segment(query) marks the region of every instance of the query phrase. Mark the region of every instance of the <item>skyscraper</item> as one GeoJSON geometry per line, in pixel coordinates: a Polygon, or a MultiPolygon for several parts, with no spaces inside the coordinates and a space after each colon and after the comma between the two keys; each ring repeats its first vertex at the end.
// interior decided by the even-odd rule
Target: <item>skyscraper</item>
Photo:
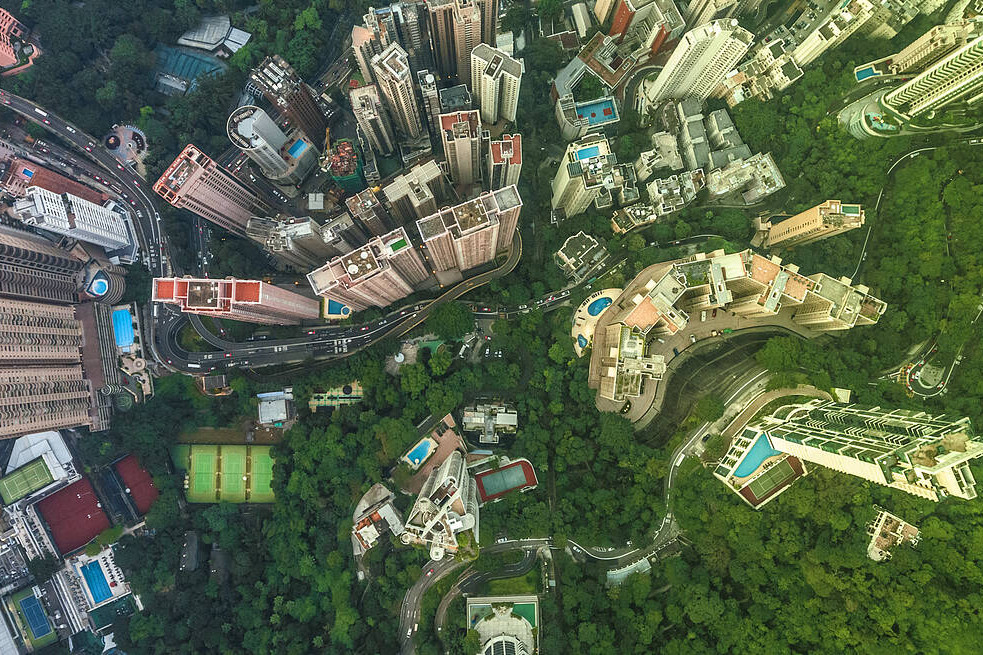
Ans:
{"type": "Polygon", "coordinates": [[[326,259],[349,252],[358,244],[347,241],[345,232],[322,225],[310,217],[290,217],[282,215],[276,218],[255,217],[250,219],[247,225],[247,235],[279,260],[300,270],[306,271],[321,265],[326,259]]]}
{"type": "Polygon", "coordinates": [[[906,119],[940,109],[959,100],[971,106],[983,99],[983,36],[979,36],[934,64],[918,75],[885,95],[883,105],[906,119]]]}
{"type": "Polygon", "coordinates": [[[381,91],[387,102],[388,108],[397,129],[404,136],[415,140],[421,135],[423,128],[413,82],[413,76],[408,64],[406,52],[396,43],[392,43],[381,53],[372,58],[371,64],[381,91]]]}
{"type": "Polygon", "coordinates": [[[484,193],[474,199],[440,211],[417,222],[417,227],[428,250],[433,267],[437,272],[455,269],[465,271],[493,261],[497,253],[509,247],[513,239],[522,205],[516,187],[510,186],[499,190],[484,193]]]}
{"type": "Polygon", "coordinates": [[[522,64],[500,50],[484,44],[480,44],[471,52],[471,88],[475,101],[481,112],[481,118],[485,123],[494,124],[501,118],[507,121],[515,122],[522,72],[522,64]]]}
{"type": "Polygon", "coordinates": [[[481,180],[482,135],[481,121],[477,110],[440,115],[441,140],[450,176],[453,182],[458,185],[469,185],[481,180]]]}
{"type": "Polygon", "coordinates": [[[440,141],[437,137],[439,130],[439,117],[442,112],[440,102],[439,93],[436,76],[428,70],[422,70],[417,73],[417,79],[423,101],[423,108],[428,131],[435,142],[440,141]]]}
{"type": "Polygon", "coordinates": [[[430,14],[430,36],[438,70],[444,78],[457,76],[462,82],[470,82],[470,52],[483,41],[482,16],[482,8],[477,4],[478,0],[433,0],[428,3],[430,14]]]}
{"type": "Polygon", "coordinates": [[[112,210],[67,193],[58,194],[36,186],[29,186],[26,190],[26,197],[16,202],[13,209],[19,214],[20,220],[29,225],[88,243],[94,244],[110,251],[131,246],[134,239],[123,217],[112,210]]]}
{"type": "Polygon", "coordinates": [[[702,25],[684,34],[663,69],[653,83],[643,83],[639,92],[640,110],[668,99],[683,99],[691,97],[705,100],[750,47],[753,40],[753,34],[739,26],[736,20],[718,20],[702,25]]]}
{"type": "Polygon", "coordinates": [[[402,227],[387,234],[371,239],[368,244],[348,254],[333,259],[307,275],[308,280],[317,295],[343,303],[356,312],[373,306],[384,307],[412,293],[415,285],[421,285],[430,275],[422,259],[413,246],[402,227]]]}
{"type": "Polygon", "coordinates": [[[496,45],[499,8],[499,0],[476,0],[481,16],[481,42],[494,47],[496,45]]]}
{"type": "Polygon", "coordinates": [[[773,225],[769,222],[760,226],[764,233],[763,247],[771,249],[786,249],[804,245],[841,234],[864,225],[865,217],[862,207],[857,204],[844,204],[837,200],[828,200],[823,203],[773,225]]]}
{"type": "Polygon", "coordinates": [[[463,84],[471,81],[471,53],[482,41],[482,15],[478,4],[479,0],[457,0],[454,15],[456,74],[463,84]]]}
{"type": "Polygon", "coordinates": [[[257,195],[220,167],[193,144],[189,144],[154,184],[154,191],[175,207],[187,209],[240,236],[245,236],[245,228],[249,218],[257,214],[267,213],[268,207],[257,195]]]}
{"type": "Polygon", "coordinates": [[[264,95],[269,101],[285,113],[293,125],[299,129],[316,144],[321,144],[328,124],[326,118],[320,107],[313,91],[284,59],[278,55],[273,55],[266,58],[261,66],[253,70],[249,79],[264,95]]]}
{"type": "Polygon", "coordinates": [[[455,196],[440,166],[435,161],[431,160],[414,167],[406,173],[396,176],[392,182],[382,190],[388,204],[391,215],[400,222],[405,223],[424,217],[436,212],[439,206],[451,200],[455,196]]]}
{"type": "Polygon", "coordinates": [[[486,158],[485,190],[493,190],[517,184],[519,179],[522,165],[522,142],[520,134],[509,135],[505,133],[500,140],[490,142],[486,158]]]}
{"type": "Polygon", "coordinates": [[[319,153],[317,148],[297,130],[292,130],[290,136],[284,133],[274,121],[260,108],[250,105],[243,105],[233,111],[227,122],[227,133],[231,142],[260,166],[263,175],[269,179],[282,184],[300,184],[316,165],[319,153]]]}
{"type": "Polygon", "coordinates": [[[9,438],[49,430],[82,427],[106,429],[104,425],[98,426],[93,411],[95,401],[91,384],[85,377],[80,363],[62,365],[12,366],[0,366],[0,438],[9,438]]]}
{"type": "Polygon", "coordinates": [[[479,515],[477,490],[474,478],[469,474],[463,454],[455,449],[445,461],[429,475],[411,509],[400,538],[404,544],[417,544],[428,546],[431,560],[440,560],[447,554],[456,553],[459,547],[457,533],[473,530],[473,543],[477,543],[479,535],[479,515]]]}
{"type": "Polygon", "coordinates": [[[179,305],[182,312],[199,314],[261,324],[296,324],[303,320],[316,319],[320,317],[320,303],[315,300],[261,281],[229,278],[218,280],[187,277],[180,278],[154,278],[152,300],[179,305]]]}
{"type": "Polygon", "coordinates": [[[765,435],[772,448],[792,455],[800,459],[934,501],[950,496],[969,500],[976,497],[975,480],[968,462],[983,455],[983,443],[975,433],[969,419],[910,410],[867,407],[814,399],[808,403],[783,406],[744,430],[765,435]]]}
{"type": "Polygon", "coordinates": [[[551,185],[552,190],[551,207],[566,218],[583,213],[593,202],[598,208],[611,206],[614,193],[621,194],[625,188],[634,188],[634,168],[629,164],[619,164],[604,134],[593,134],[568,145],[551,185]]]}
{"type": "Polygon", "coordinates": [[[67,252],[56,247],[42,237],[0,224],[0,295],[21,299],[63,303],[77,302],[82,281],[84,263],[67,252]]]}
{"type": "Polygon", "coordinates": [[[437,70],[442,77],[447,78],[457,74],[457,61],[456,57],[454,16],[457,0],[428,0],[427,5],[429,12],[429,32],[437,70]]]}
{"type": "Polygon", "coordinates": [[[792,57],[799,67],[804,67],[819,57],[828,50],[836,47],[845,41],[848,37],[857,32],[869,22],[877,11],[877,7],[867,0],[848,0],[847,2],[835,3],[825,20],[799,43],[792,51],[792,57]]]}
{"type": "Polygon", "coordinates": [[[22,365],[39,362],[50,363],[79,363],[83,338],[82,327],[75,314],[74,306],[42,303],[0,298],[0,365],[8,366],[16,362],[22,365]]]}
{"type": "Polygon", "coordinates": [[[374,236],[381,236],[391,231],[392,220],[374,190],[369,188],[345,199],[346,206],[350,214],[374,236]]]}
{"type": "Polygon", "coordinates": [[[352,89],[349,96],[353,112],[359,125],[371,148],[380,155],[388,156],[394,152],[396,144],[392,126],[385,110],[376,85],[372,84],[352,89]]]}

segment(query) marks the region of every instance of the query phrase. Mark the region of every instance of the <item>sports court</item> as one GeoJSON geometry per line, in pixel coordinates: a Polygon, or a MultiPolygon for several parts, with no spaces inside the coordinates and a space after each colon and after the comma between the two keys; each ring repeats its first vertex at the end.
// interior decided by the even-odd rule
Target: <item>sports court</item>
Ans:
{"type": "Polygon", "coordinates": [[[44,459],[40,457],[29,462],[0,479],[0,496],[5,504],[9,505],[53,482],[53,477],[44,459]]]}
{"type": "Polygon", "coordinates": [[[35,649],[41,648],[57,641],[57,636],[43,608],[38,600],[34,595],[31,588],[27,588],[10,598],[20,622],[26,629],[25,635],[35,649]]]}
{"type": "Polygon", "coordinates": [[[773,489],[795,475],[795,472],[787,459],[781,461],[747,485],[756,498],[763,498],[773,489]]]}
{"type": "Polygon", "coordinates": [[[43,499],[35,505],[49,528],[56,546],[61,554],[66,555],[84,546],[103,531],[110,527],[109,519],[103,510],[91,484],[87,478],[82,478],[76,482],[43,499]]]}
{"type": "Polygon", "coordinates": [[[197,503],[232,502],[273,503],[272,478],[273,462],[269,446],[219,445],[206,445],[196,444],[191,446],[182,446],[172,450],[172,457],[179,468],[186,469],[186,497],[188,502],[197,503]]]}
{"type": "Polygon", "coordinates": [[[535,487],[538,483],[534,469],[529,461],[525,459],[520,459],[501,468],[477,474],[475,480],[480,499],[482,503],[497,499],[512,491],[535,487]]]}
{"type": "Polygon", "coordinates": [[[122,479],[130,496],[134,502],[140,514],[146,514],[159,495],[151,476],[139,463],[135,456],[129,455],[115,463],[116,471],[122,479]]]}

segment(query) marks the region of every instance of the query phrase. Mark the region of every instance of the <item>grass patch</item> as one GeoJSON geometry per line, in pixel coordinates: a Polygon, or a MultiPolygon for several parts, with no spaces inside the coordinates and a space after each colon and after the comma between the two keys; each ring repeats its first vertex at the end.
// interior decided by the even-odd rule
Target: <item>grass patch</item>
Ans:
{"type": "Polygon", "coordinates": [[[520,577],[492,580],[487,583],[485,594],[494,596],[501,595],[528,595],[538,593],[539,568],[534,566],[528,573],[520,577]]]}

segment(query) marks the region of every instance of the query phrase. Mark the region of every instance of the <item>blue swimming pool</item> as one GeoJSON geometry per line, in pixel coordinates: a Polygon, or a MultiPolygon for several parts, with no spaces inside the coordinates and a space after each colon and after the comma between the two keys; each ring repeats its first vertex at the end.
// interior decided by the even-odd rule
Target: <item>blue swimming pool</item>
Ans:
{"type": "Polygon", "coordinates": [[[610,98],[583,104],[577,106],[578,117],[587,118],[589,127],[615,120],[617,116],[613,100],[610,98]]]}
{"type": "Polygon", "coordinates": [[[577,159],[580,160],[588,159],[592,157],[598,156],[600,153],[598,146],[592,146],[580,149],[577,153],[577,159]]]}
{"type": "Polygon", "coordinates": [[[856,78],[858,82],[862,81],[868,78],[880,75],[871,67],[867,67],[862,69],[855,72],[856,78]]]}
{"type": "Polygon", "coordinates": [[[33,178],[34,173],[31,169],[25,168],[22,171],[23,175],[30,179],[31,178],[33,178]]]}
{"type": "Polygon", "coordinates": [[[328,314],[332,316],[339,316],[337,315],[345,316],[349,315],[351,311],[349,307],[340,302],[328,298],[328,314]]]}
{"type": "Polygon", "coordinates": [[[588,342],[586,338],[582,335],[578,335],[577,338],[577,342],[580,348],[585,348],[588,344],[588,342]]]}
{"type": "Polygon", "coordinates": [[[134,334],[131,314],[125,309],[119,309],[112,312],[112,322],[114,335],[117,346],[121,348],[125,348],[134,344],[134,334]]]}
{"type": "Polygon", "coordinates": [[[429,453],[432,444],[427,440],[424,440],[419,443],[408,453],[407,457],[414,465],[418,465],[426,459],[429,453]]]}
{"type": "Polygon", "coordinates": [[[613,303],[612,298],[604,297],[591,302],[587,309],[588,313],[592,316],[597,316],[613,303]]]}
{"type": "Polygon", "coordinates": [[[736,477],[745,477],[753,473],[760,466],[763,461],[772,456],[781,454],[781,452],[772,448],[766,434],[761,434],[748,451],[738,467],[732,474],[736,477]]]}
{"type": "Polygon", "coordinates": [[[112,596],[112,592],[98,561],[93,561],[80,568],[93,599],[96,604],[100,603],[112,596]]]}
{"type": "Polygon", "coordinates": [[[288,150],[288,153],[291,157],[296,158],[298,157],[307,149],[308,145],[304,140],[299,139],[293,144],[292,144],[288,150]]]}

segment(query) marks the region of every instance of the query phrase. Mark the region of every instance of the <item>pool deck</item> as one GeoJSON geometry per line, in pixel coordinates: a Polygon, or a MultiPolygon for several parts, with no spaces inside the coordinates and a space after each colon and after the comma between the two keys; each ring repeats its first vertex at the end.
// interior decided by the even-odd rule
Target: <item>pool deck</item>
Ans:
{"type": "Polygon", "coordinates": [[[410,479],[404,490],[415,495],[419,493],[430,473],[443,463],[455,450],[467,451],[464,442],[455,430],[457,426],[452,416],[449,414],[436,422],[436,426],[428,435],[439,444],[436,449],[410,479]],[[443,430],[440,421],[442,421],[448,426],[448,430],[443,430]]]}

